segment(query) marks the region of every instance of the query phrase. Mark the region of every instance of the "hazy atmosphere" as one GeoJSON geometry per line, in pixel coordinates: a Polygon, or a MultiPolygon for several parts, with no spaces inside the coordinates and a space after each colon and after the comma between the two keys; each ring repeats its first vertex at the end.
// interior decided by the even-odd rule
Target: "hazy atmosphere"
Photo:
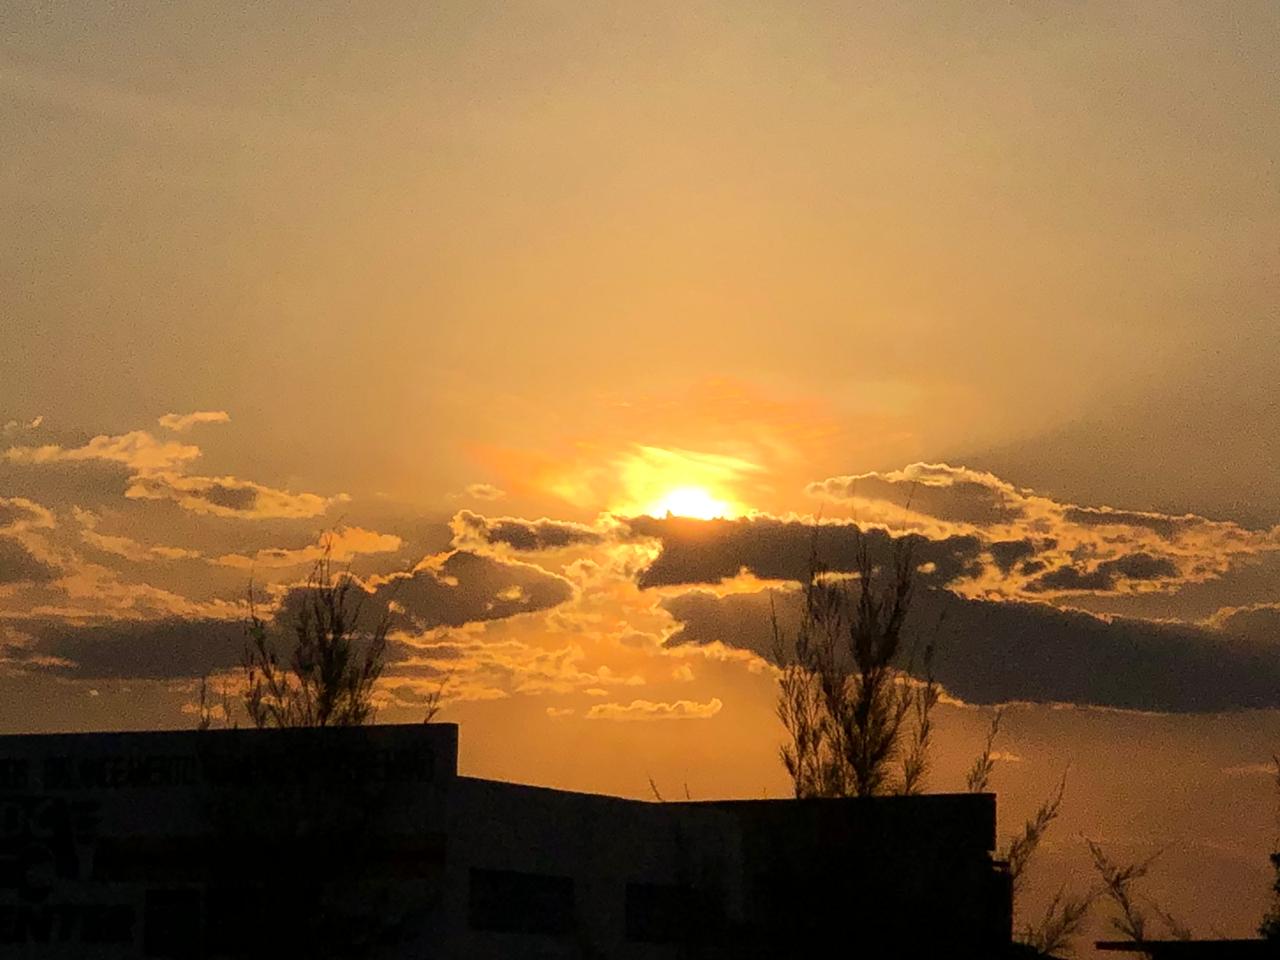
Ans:
{"type": "Polygon", "coordinates": [[[1163,850],[1143,888],[1200,936],[1253,936],[1268,904],[1276,815],[1274,752],[1280,751],[1280,316],[1280,7],[1268,0],[1209,5],[1166,0],[598,4],[595,3],[8,4],[0,24],[0,732],[192,727],[199,679],[236,684],[250,583],[267,611],[285,603],[327,547],[393,623],[378,720],[411,723],[446,676],[442,718],[461,724],[463,773],[639,797],[658,789],[695,798],[786,796],[770,616],[794,623],[814,550],[838,573],[855,572],[850,530],[919,534],[919,590],[906,633],[935,641],[942,696],[929,790],[960,791],[995,707],[1007,703],[993,777],[1003,834],[1012,833],[1066,773],[1064,805],[1017,909],[1035,915],[1062,883],[1089,882],[1088,837],[1129,860],[1163,850]]]}

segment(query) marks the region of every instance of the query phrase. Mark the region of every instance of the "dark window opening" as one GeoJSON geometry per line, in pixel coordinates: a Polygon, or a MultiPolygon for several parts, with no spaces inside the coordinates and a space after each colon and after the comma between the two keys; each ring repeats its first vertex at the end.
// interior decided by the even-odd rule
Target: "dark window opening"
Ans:
{"type": "Polygon", "coordinates": [[[500,932],[564,935],[571,933],[576,925],[575,887],[571,878],[513,871],[491,870],[474,868],[470,870],[469,923],[472,929],[500,932]]]}

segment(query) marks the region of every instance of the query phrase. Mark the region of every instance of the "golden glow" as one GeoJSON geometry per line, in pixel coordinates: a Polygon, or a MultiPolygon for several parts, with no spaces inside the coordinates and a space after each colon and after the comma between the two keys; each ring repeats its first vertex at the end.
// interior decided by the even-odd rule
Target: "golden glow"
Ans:
{"type": "Polygon", "coordinates": [[[682,486],[674,489],[644,509],[645,514],[658,517],[672,515],[707,520],[732,516],[735,512],[728,503],[715,497],[705,488],[697,486],[682,486]]]}
{"type": "Polygon", "coordinates": [[[631,454],[615,461],[612,479],[617,488],[610,512],[622,515],[644,514],[661,517],[668,514],[699,519],[730,518],[742,515],[747,509],[737,493],[746,477],[759,471],[759,467],[747,461],[726,456],[638,445],[631,454]]]}

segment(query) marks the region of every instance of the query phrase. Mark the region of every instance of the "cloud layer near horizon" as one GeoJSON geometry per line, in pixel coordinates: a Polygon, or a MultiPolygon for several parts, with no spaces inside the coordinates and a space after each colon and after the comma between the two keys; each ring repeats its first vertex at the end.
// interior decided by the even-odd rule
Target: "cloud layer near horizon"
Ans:
{"type": "MultiPolygon", "coordinates": [[[[757,513],[721,520],[602,515],[591,523],[551,517],[488,516],[463,508],[451,517],[451,543],[425,551],[411,535],[412,517],[318,527],[336,504],[361,509],[342,494],[313,494],[231,476],[201,476],[187,470],[204,452],[193,444],[159,440],[143,430],[74,441],[33,421],[0,454],[6,477],[19,477],[21,495],[0,497],[0,619],[6,671],[39,671],[82,680],[145,678],[175,682],[234,669],[240,653],[245,576],[255,577],[284,629],[310,566],[322,558],[363,566],[354,583],[368,617],[390,616],[395,640],[387,684],[408,705],[447,674],[455,679],[454,697],[479,699],[542,692],[604,693],[623,677],[658,694],[555,710],[578,719],[691,719],[716,717],[724,690],[702,686],[689,655],[759,667],[771,651],[770,605],[788,622],[814,557],[835,574],[852,574],[862,548],[882,567],[897,544],[910,543],[919,584],[910,627],[939,640],[938,674],[951,697],[976,704],[1018,700],[1171,712],[1280,707],[1280,647],[1272,639],[1280,623],[1272,593],[1228,605],[1204,622],[1155,621],[1122,614],[1126,601],[1203,588],[1280,552],[1280,534],[1220,520],[1059,502],[977,470],[918,463],[899,471],[833,477],[809,484],[807,494],[852,515],[848,520],[757,513]],[[66,500],[56,480],[88,469],[110,469],[116,485],[85,506],[66,500]],[[1105,616],[1074,608],[1085,601],[1116,608],[1105,616]],[[47,504],[28,494],[49,479],[47,504]]],[[[231,419],[219,410],[160,418],[175,433],[231,419]]]]}

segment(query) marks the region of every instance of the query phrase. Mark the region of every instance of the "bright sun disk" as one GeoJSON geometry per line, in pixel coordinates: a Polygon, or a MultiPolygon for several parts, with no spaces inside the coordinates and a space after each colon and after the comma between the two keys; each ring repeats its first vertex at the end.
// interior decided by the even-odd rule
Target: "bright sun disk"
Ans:
{"type": "Polygon", "coordinates": [[[707,520],[729,516],[734,512],[729,504],[716,498],[706,488],[695,486],[682,486],[671,490],[644,510],[646,514],[657,517],[662,517],[668,514],[696,519],[707,520]]]}

